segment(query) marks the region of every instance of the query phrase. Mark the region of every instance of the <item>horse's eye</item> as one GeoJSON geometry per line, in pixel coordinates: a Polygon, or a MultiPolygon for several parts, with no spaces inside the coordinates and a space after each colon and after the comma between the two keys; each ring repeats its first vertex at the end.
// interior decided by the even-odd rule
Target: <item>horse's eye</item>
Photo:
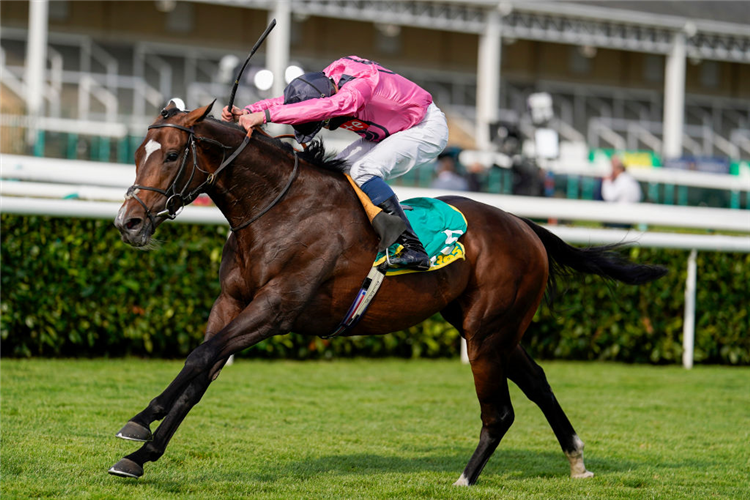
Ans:
{"type": "Polygon", "coordinates": [[[166,162],[172,162],[177,160],[178,158],[178,153],[174,152],[168,152],[166,156],[166,162]]]}

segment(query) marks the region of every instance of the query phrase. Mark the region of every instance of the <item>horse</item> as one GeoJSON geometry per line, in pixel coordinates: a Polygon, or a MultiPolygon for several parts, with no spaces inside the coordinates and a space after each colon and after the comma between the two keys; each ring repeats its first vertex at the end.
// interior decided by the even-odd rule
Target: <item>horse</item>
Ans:
{"type": "MultiPolygon", "coordinates": [[[[136,179],[114,221],[123,241],[135,247],[148,247],[157,227],[203,191],[213,200],[233,229],[223,249],[219,275],[221,291],[210,311],[204,341],[187,356],[184,366],[171,384],[118,432],[117,437],[145,443],[137,451],[121,459],[108,471],[115,476],[141,478],[144,463],[159,460],[181,422],[215,379],[230,356],[265,339],[292,331],[318,337],[334,331],[350,306],[377,253],[378,239],[354,190],[344,176],[345,163],[328,158],[321,143],[315,143],[303,153],[259,130],[252,131],[208,117],[213,103],[188,112],[171,101],[148,129],[145,139],[135,153],[136,179]],[[149,424],[163,420],[152,434],[149,424]]],[[[440,198],[464,213],[469,229],[460,239],[465,247],[465,258],[435,271],[405,274],[386,278],[365,315],[346,335],[379,335],[408,328],[439,312],[466,340],[482,421],[478,445],[455,485],[473,485],[515,418],[507,382],[511,380],[542,410],[570,464],[572,478],[593,477],[583,464],[584,445],[552,392],[544,372],[519,343],[549,287],[554,288],[555,278],[570,272],[588,273],[634,285],[650,282],[667,273],[663,267],[631,263],[617,251],[617,245],[575,249],[535,223],[465,197],[449,196],[440,198]]]]}

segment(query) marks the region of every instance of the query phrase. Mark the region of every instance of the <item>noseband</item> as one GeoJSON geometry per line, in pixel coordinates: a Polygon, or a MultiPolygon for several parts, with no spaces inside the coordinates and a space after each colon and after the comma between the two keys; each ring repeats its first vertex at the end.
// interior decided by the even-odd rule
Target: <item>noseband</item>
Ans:
{"type": "MultiPolygon", "coordinates": [[[[126,191],[126,198],[131,197],[140,203],[153,225],[156,226],[156,217],[164,216],[172,220],[180,214],[185,206],[189,204],[208,188],[213,185],[218,174],[236,158],[245,148],[249,142],[250,135],[246,135],[242,143],[228,158],[224,159],[214,173],[210,173],[198,166],[196,151],[196,140],[212,143],[224,149],[232,148],[207,137],[196,136],[193,129],[174,124],[164,123],[149,126],[148,129],[171,127],[189,133],[189,140],[185,147],[182,161],[179,170],[170,186],[165,190],[159,188],[134,184],[126,191]],[[154,215],[148,207],[137,195],[136,190],[144,190],[157,192],[167,198],[164,209],[154,215]],[[181,190],[176,185],[184,173],[188,155],[192,151],[193,167],[189,178],[181,190]],[[206,180],[188,193],[188,189],[196,174],[196,170],[208,175],[206,180]]],[[[286,185],[272,202],[260,212],[250,219],[236,226],[231,226],[231,231],[236,231],[249,225],[261,217],[277,203],[287,192],[297,174],[299,159],[295,151],[295,159],[293,171],[286,185]]]]}

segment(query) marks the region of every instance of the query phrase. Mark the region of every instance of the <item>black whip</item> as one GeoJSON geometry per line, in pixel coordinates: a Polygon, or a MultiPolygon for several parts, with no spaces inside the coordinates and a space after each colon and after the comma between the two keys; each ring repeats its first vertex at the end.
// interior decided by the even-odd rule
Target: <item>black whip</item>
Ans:
{"type": "Polygon", "coordinates": [[[229,98],[228,109],[231,114],[232,112],[234,98],[239,85],[240,79],[248,63],[251,58],[275,26],[277,21],[274,18],[260,37],[253,47],[249,55],[245,61],[236,78],[229,98]]]}

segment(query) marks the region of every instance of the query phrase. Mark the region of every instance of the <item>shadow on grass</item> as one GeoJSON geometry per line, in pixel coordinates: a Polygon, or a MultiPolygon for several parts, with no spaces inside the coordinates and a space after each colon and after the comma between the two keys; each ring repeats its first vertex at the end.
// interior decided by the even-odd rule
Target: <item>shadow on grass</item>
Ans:
{"type": "MultiPolygon", "coordinates": [[[[461,475],[474,449],[466,449],[458,451],[454,449],[447,453],[434,450],[423,450],[424,455],[412,458],[363,453],[308,457],[270,465],[260,470],[253,470],[219,467],[200,473],[194,480],[211,482],[262,483],[269,485],[291,479],[302,482],[314,480],[324,476],[356,477],[369,476],[377,477],[389,474],[450,473],[450,484],[461,475]]],[[[483,478],[502,476],[503,480],[524,480],[538,478],[556,479],[569,477],[569,465],[562,452],[542,452],[519,449],[499,449],[493,456],[482,474],[483,478]]],[[[650,465],[617,459],[598,458],[587,462],[588,468],[599,475],[632,471],[650,465]]],[[[175,493],[185,493],[190,486],[184,482],[170,480],[161,477],[147,482],[158,489],[175,493]]]]}
{"type": "MultiPolygon", "coordinates": [[[[299,482],[311,481],[324,476],[352,477],[421,474],[427,473],[448,474],[450,484],[460,476],[474,449],[466,448],[462,450],[443,451],[431,449],[419,451],[423,456],[412,457],[386,456],[369,453],[356,453],[308,457],[268,464],[256,469],[220,466],[197,473],[193,480],[223,483],[263,483],[270,485],[292,479],[299,482]]],[[[567,460],[562,452],[538,451],[500,447],[493,455],[479,480],[500,476],[505,481],[536,479],[560,479],[569,477],[570,469],[567,460]]],[[[699,461],[688,459],[683,462],[655,464],[647,461],[638,462],[616,458],[597,457],[586,461],[587,468],[600,477],[640,471],[653,468],[671,469],[705,467],[710,465],[710,461],[699,461]]],[[[160,474],[152,479],[141,480],[141,484],[146,483],[164,492],[185,493],[193,490],[189,482],[172,480],[160,474]]],[[[182,467],[176,463],[171,463],[169,467],[182,467]]]]}
{"type": "MultiPolygon", "coordinates": [[[[457,479],[464,469],[474,450],[467,448],[461,451],[453,450],[449,453],[424,450],[424,456],[414,457],[384,456],[372,454],[350,454],[316,457],[290,462],[274,469],[273,473],[265,471],[254,476],[259,481],[274,481],[280,477],[299,475],[301,480],[322,474],[361,475],[396,473],[406,474],[427,472],[446,473],[454,473],[457,479]]],[[[568,462],[562,452],[541,452],[521,449],[499,448],[491,458],[482,475],[501,474],[513,479],[523,479],[545,477],[567,477],[570,471],[568,462]]],[[[587,461],[587,466],[596,472],[597,468],[611,472],[620,472],[638,468],[638,464],[634,462],[599,458],[587,461]]]]}

